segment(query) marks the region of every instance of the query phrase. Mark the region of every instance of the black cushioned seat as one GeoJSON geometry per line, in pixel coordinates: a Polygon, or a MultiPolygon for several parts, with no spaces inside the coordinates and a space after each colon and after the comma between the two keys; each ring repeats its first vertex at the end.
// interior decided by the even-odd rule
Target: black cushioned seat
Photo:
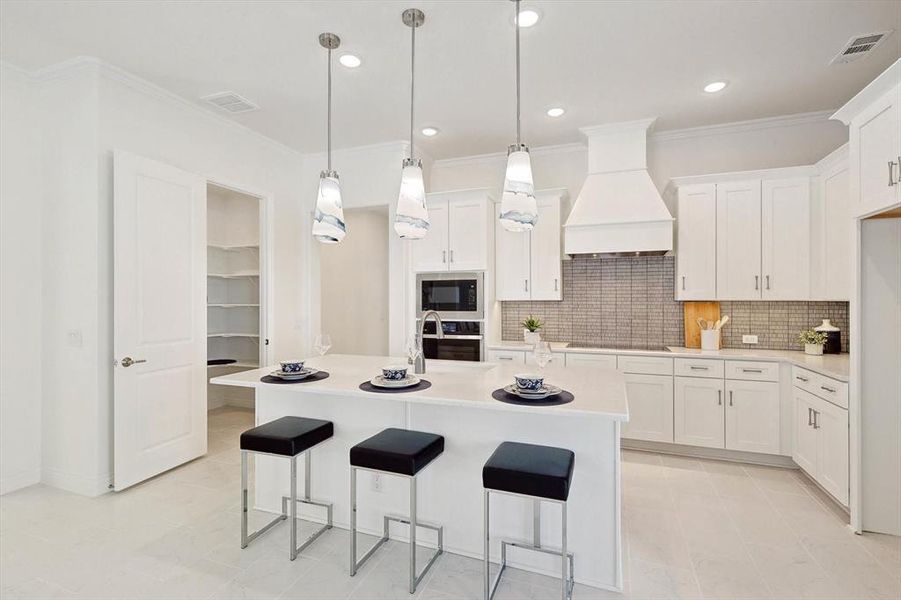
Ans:
{"type": "Polygon", "coordinates": [[[245,450],[287,456],[295,456],[315,445],[333,436],[334,427],[331,421],[290,416],[286,416],[253,428],[242,433],[240,437],[240,449],[245,450]]]}
{"type": "Polygon", "coordinates": [[[350,462],[352,466],[361,467],[410,476],[414,475],[442,453],[444,449],[444,437],[436,434],[393,428],[388,428],[352,447],[350,451],[350,462]]]}
{"type": "Polygon", "coordinates": [[[484,488],[563,501],[567,501],[573,473],[575,456],[572,451],[561,448],[513,442],[502,442],[483,467],[482,479],[484,488]]]}

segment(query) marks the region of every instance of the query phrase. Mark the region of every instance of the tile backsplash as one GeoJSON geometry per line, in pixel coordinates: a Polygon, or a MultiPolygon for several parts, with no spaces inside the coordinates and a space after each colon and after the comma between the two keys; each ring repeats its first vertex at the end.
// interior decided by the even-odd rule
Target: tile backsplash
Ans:
{"type": "MultiPolygon", "coordinates": [[[[682,303],[673,299],[675,272],[674,257],[596,258],[576,255],[572,260],[563,261],[563,301],[502,301],[502,327],[504,340],[522,340],[521,321],[532,314],[545,322],[542,338],[547,340],[619,347],[680,346],[684,344],[682,303]]],[[[848,350],[848,302],[776,301],[721,301],[721,313],[732,319],[723,329],[722,347],[729,348],[803,349],[796,339],[800,330],[818,325],[825,317],[842,330],[843,352],[848,350]],[[741,344],[742,334],[757,334],[758,345],[741,344]]]]}

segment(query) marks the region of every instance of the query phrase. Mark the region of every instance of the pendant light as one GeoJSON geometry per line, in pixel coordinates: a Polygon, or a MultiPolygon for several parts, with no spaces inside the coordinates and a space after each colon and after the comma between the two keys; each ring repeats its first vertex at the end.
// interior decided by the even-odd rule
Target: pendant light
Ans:
{"type": "Polygon", "coordinates": [[[521,143],[520,96],[520,37],[519,14],[520,0],[512,0],[515,4],[515,17],[514,21],[516,57],[516,144],[508,146],[507,165],[501,203],[500,222],[504,229],[513,232],[526,232],[532,230],[538,218],[537,205],[534,195],[534,188],[529,150],[527,145],[521,143]]]}
{"type": "Polygon", "coordinates": [[[424,23],[424,13],[417,9],[407,9],[402,14],[402,22],[411,28],[411,91],[410,114],[410,157],[403,160],[401,182],[394,224],[395,231],[401,239],[422,239],[427,233],[430,226],[424,186],[421,159],[414,158],[413,134],[414,120],[415,58],[415,30],[424,23]]]}
{"type": "Polygon", "coordinates": [[[332,51],[340,46],[340,39],[337,35],[330,33],[322,33],[319,37],[319,44],[328,50],[327,141],[327,169],[320,172],[320,178],[312,231],[313,235],[319,242],[327,244],[334,244],[339,242],[345,237],[346,231],[338,173],[332,169],[331,154],[331,59],[332,51]]]}

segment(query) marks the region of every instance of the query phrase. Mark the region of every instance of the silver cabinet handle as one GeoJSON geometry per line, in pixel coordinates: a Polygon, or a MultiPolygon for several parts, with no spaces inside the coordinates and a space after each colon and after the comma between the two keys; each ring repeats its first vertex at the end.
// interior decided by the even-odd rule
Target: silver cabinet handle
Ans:
{"type": "Polygon", "coordinates": [[[813,410],[813,425],[814,429],[819,429],[820,427],[818,421],[819,411],[813,410]]]}
{"type": "Polygon", "coordinates": [[[501,356],[496,358],[498,358],[498,360],[505,361],[511,361],[514,359],[511,357],[501,356]]]}
{"type": "Polygon", "coordinates": [[[558,291],[558,280],[556,277],[554,280],[554,291],[558,291]]]}
{"type": "Polygon", "coordinates": [[[888,185],[893,186],[897,184],[894,180],[894,167],[895,163],[892,161],[888,161],[889,182],[888,185]]]}
{"type": "Polygon", "coordinates": [[[801,376],[796,376],[795,378],[805,383],[809,382],[809,379],[801,376]]]}
{"type": "Polygon", "coordinates": [[[525,291],[528,292],[529,290],[529,286],[528,279],[526,279],[525,281],[524,279],[525,287],[525,291]]]}
{"type": "Polygon", "coordinates": [[[691,365],[690,368],[692,370],[709,370],[709,367],[705,366],[701,366],[691,365]]]}
{"type": "Polygon", "coordinates": [[[755,290],[758,290],[759,288],[759,275],[755,275],[755,290]]]}
{"type": "Polygon", "coordinates": [[[718,405],[722,406],[722,390],[717,390],[718,392],[718,405]]]}
{"type": "Polygon", "coordinates": [[[451,248],[450,253],[450,262],[453,263],[454,261],[454,252],[451,248]]]}
{"type": "Polygon", "coordinates": [[[682,276],[682,290],[685,290],[686,288],[686,283],[685,285],[686,277],[684,276],[682,276]]]}
{"type": "Polygon", "coordinates": [[[822,386],[823,385],[820,386],[822,390],[832,393],[836,393],[836,389],[828,387],[829,386],[822,386]]]}
{"type": "Polygon", "coordinates": [[[131,366],[134,364],[145,363],[148,361],[145,359],[139,359],[135,360],[128,356],[125,356],[121,361],[121,365],[126,368],[131,366]]]}
{"type": "Polygon", "coordinates": [[[445,251],[444,249],[442,252],[442,263],[446,263],[447,253],[446,249],[445,251]]]}
{"type": "Polygon", "coordinates": [[[729,392],[729,406],[733,406],[733,392],[731,389],[729,392]]]}
{"type": "Polygon", "coordinates": [[[766,275],[766,289],[769,290],[770,288],[770,276],[768,275],[766,275]]]}
{"type": "Polygon", "coordinates": [[[752,368],[742,368],[742,371],[746,373],[762,373],[763,371],[762,369],[752,368]]]}
{"type": "Polygon", "coordinates": [[[813,412],[812,408],[808,407],[808,426],[813,426],[812,417],[813,419],[813,412]]]}

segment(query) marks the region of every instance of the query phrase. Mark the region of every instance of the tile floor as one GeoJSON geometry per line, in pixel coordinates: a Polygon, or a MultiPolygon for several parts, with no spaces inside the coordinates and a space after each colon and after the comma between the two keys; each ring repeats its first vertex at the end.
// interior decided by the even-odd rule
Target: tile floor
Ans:
{"type": "MultiPolygon", "coordinates": [[[[252,424],[251,412],[227,408],[211,412],[209,455],[124,492],[88,499],[40,485],[0,497],[0,598],[161,599],[406,599],[406,545],[390,541],[353,579],[347,577],[347,532],[334,528],[292,563],[287,560],[287,527],[281,525],[243,551],[239,547],[239,470],[238,433],[252,424]]],[[[636,452],[623,452],[625,595],[576,586],[575,599],[736,598],[901,598],[901,538],[874,535],[854,536],[843,526],[842,515],[798,472],[636,452]]],[[[419,600],[478,599],[480,591],[480,562],[447,553],[440,558],[417,592],[419,600]]],[[[513,570],[498,591],[497,600],[558,599],[556,580],[513,570]]]]}

